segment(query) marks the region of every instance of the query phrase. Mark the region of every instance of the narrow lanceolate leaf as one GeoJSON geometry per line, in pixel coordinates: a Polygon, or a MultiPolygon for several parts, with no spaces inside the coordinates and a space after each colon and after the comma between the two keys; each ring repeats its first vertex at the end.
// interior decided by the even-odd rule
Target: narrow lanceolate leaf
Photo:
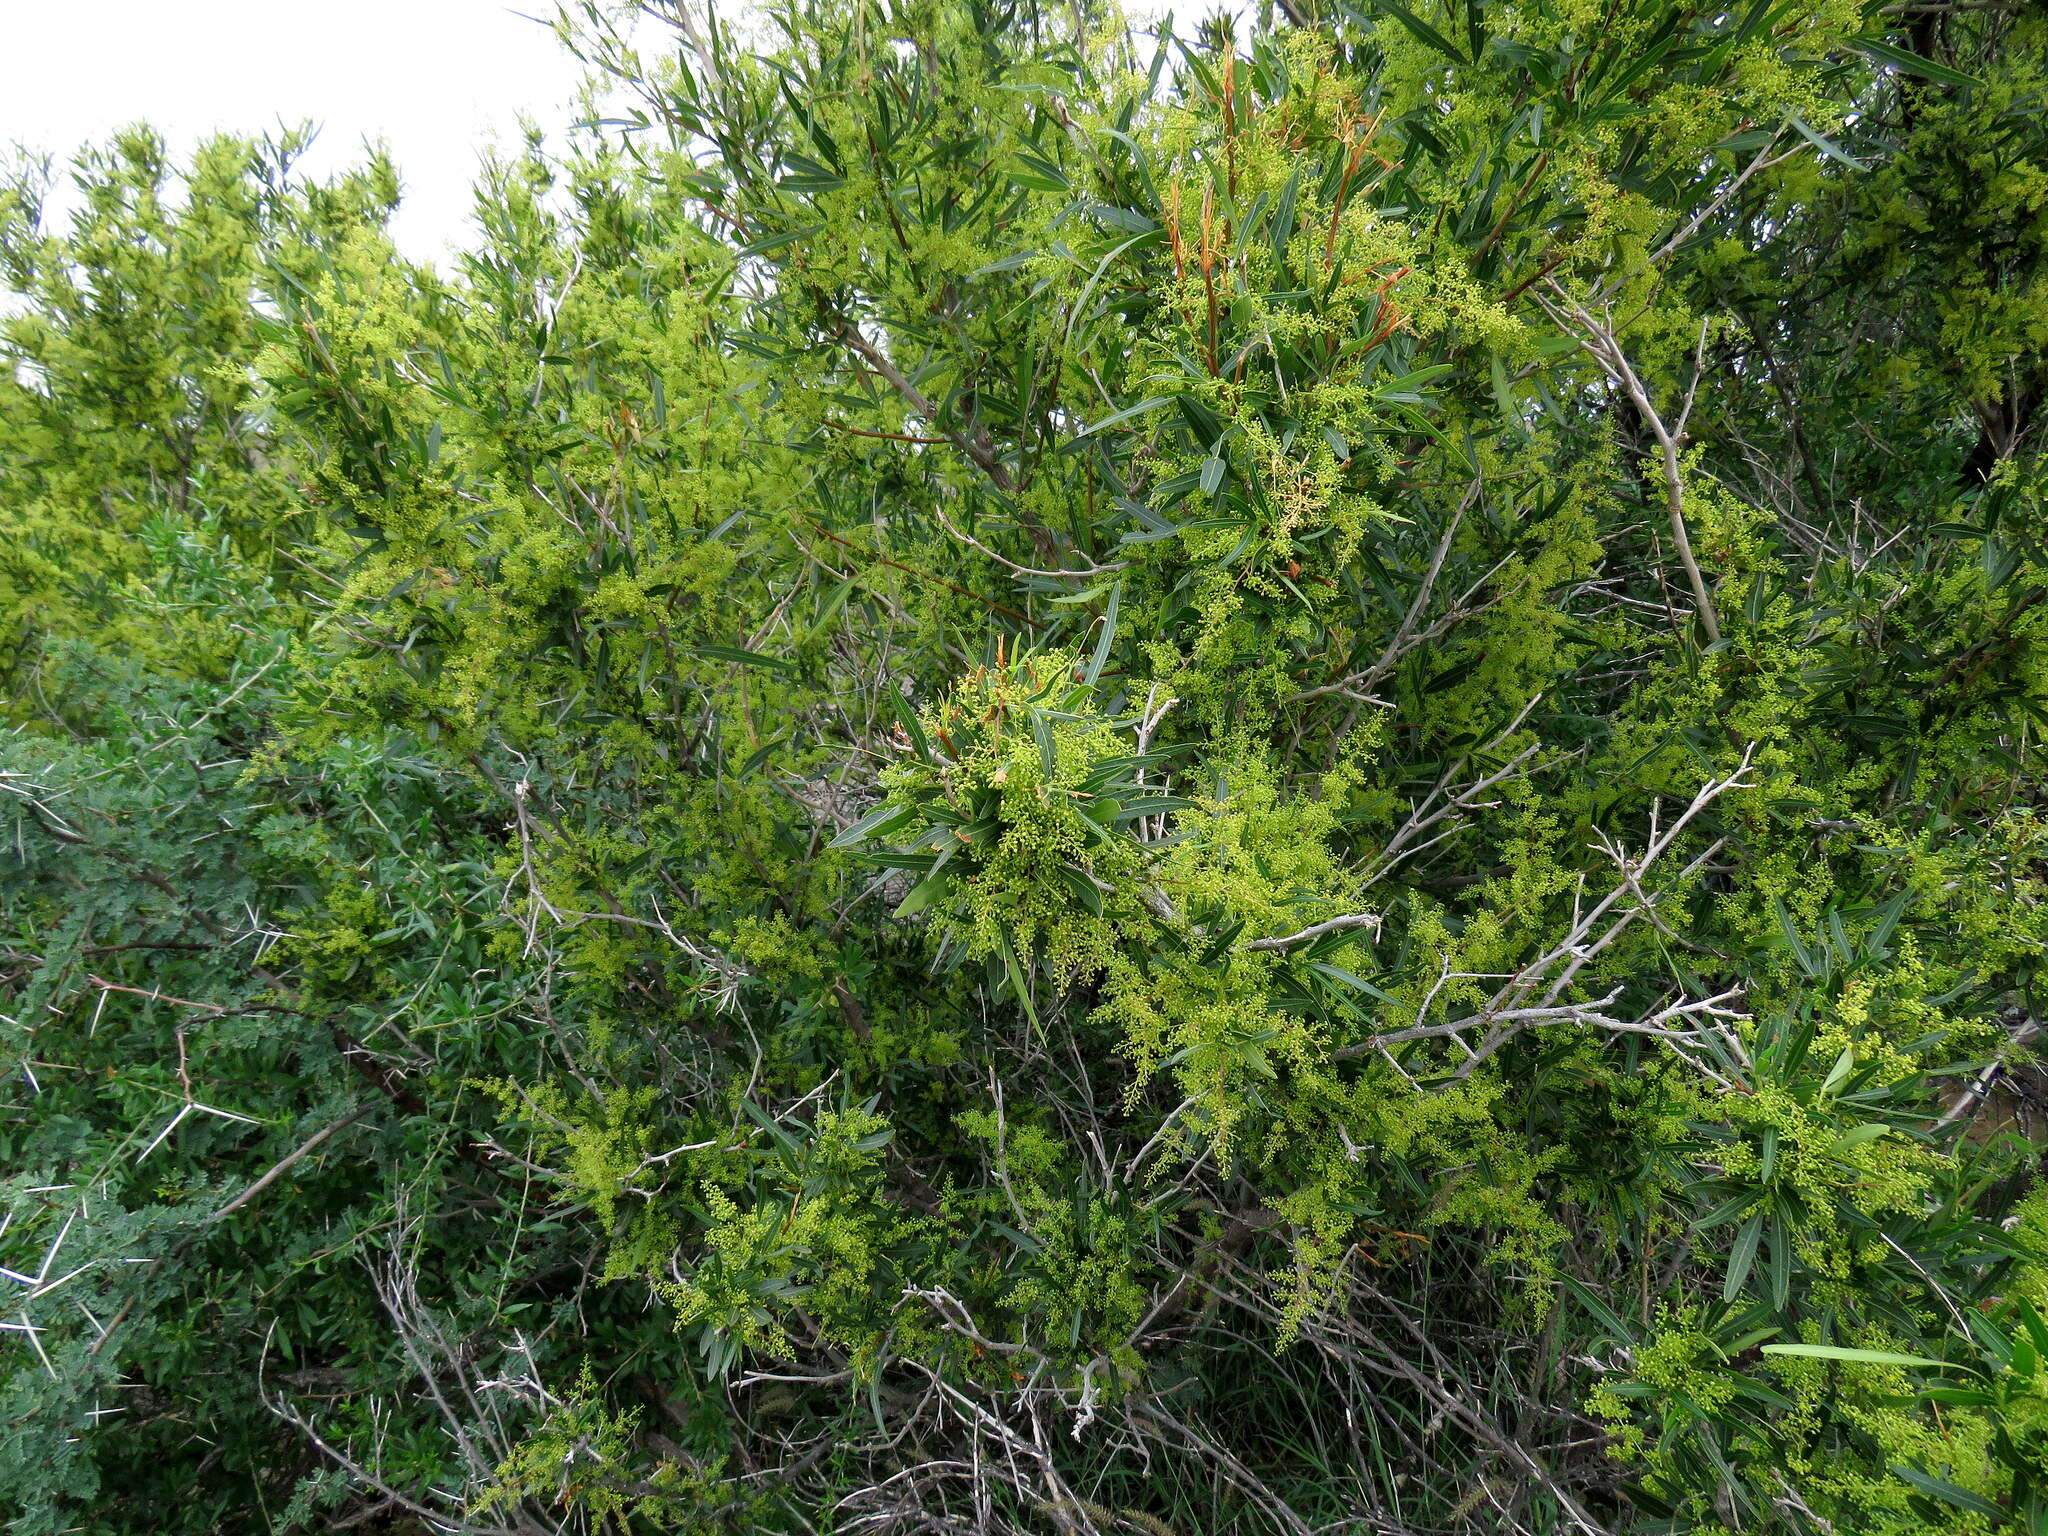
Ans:
{"type": "Polygon", "coordinates": [[[1404,28],[1431,48],[1456,63],[1462,64],[1467,62],[1464,54],[1439,31],[1409,10],[1389,0],[1369,0],[1370,9],[1390,15],[1404,28]]]}
{"type": "Polygon", "coordinates": [[[1946,1368],[1944,1362],[1920,1356],[1885,1351],[1815,1344],[1767,1344],[1760,1346],[1761,1353],[1796,1356],[1844,1362],[1917,1367],[1946,1368]]]}
{"type": "Polygon", "coordinates": [[[831,840],[829,847],[840,848],[853,846],[871,837],[881,835],[891,828],[910,819],[913,813],[907,806],[884,804],[873,809],[831,840]]]}
{"type": "Polygon", "coordinates": [[[798,670],[787,660],[743,648],[723,645],[701,644],[695,648],[698,655],[713,659],[755,667],[788,675],[798,670]]]}
{"type": "Polygon", "coordinates": [[[1109,660],[1118,635],[1118,621],[1124,584],[1120,580],[1113,588],[1101,622],[1096,642],[1083,675],[1083,681],[1091,686],[1097,682],[1109,660]]]}
{"type": "Polygon", "coordinates": [[[1857,171],[1868,170],[1868,166],[1850,155],[1831,139],[1811,127],[1800,117],[1794,116],[1788,119],[1794,128],[1826,157],[1857,171]]]}
{"type": "Polygon", "coordinates": [[[1109,428],[1134,420],[1160,408],[1175,403],[1173,396],[1166,396],[1147,399],[1128,407],[1123,408],[1080,428],[1076,435],[1082,437],[1098,434],[1109,428]]]}
{"type": "Polygon", "coordinates": [[[1141,795],[1123,801],[1115,814],[1115,820],[1126,821],[1137,817],[1164,814],[1192,808],[1193,802],[1178,797],[1161,795],[1141,795]]]}
{"type": "Polygon", "coordinates": [[[1976,77],[1880,39],[1856,39],[1852,46],[1872,57],[1918,77],[1955,86],[1982,86],[1984,82],[1976,77]]]}
{"type": "Polygon", "coordinates": [[[2009,1511],[1997,1504],[1950,1481],[1903,1462],[1890,1464],[1890,1471],[1920,1491],[1951,1505],[2000,1520],[2007,1518],[2009,1511]]]}
{"type": "Polygon", "coordinates": [[[1765,1220],[1765,1211],[1756,1211],[1742,1224],[1730,1249],[1727,1269],[1722,1289],[1723,1300],[1732,1301],[1740,1294],[1756,1258],[1765,1220]]]}

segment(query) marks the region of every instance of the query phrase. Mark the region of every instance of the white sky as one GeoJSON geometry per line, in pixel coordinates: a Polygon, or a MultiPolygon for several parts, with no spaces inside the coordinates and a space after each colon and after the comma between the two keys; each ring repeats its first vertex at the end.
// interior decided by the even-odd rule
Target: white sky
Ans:
{"type": "Polygon", "coordinates": [[[180,155],[210,130],[260,133],[309,119],[321,129],[305,167],[327,173],[358,159],[365,140],[385,141],[395,157],[406,192],[394,228],[401,249],[416,260],[436,260],[466,240],[470,187],[485,145],[514,142],[522,110],[552,131],[567,123],[582,69],[543,26],[516,13],[552,17],[551,0],[0,0],[0,152],[19,145],[60,157],[129,123],[146,120],[165,134],[180,155]]]}

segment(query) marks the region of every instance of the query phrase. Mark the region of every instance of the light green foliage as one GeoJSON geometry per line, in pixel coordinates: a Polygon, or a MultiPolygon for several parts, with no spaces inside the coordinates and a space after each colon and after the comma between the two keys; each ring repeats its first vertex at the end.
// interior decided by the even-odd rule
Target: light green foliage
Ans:
{"type": "Polygon", "coordinates": [[[179,170],[141,129],[79,162],[80,219],[46,229],[35,166],[0,193],[0,271],[21,302],[0,327],[0,915],[7,1083],[0,1506],[13,1529],[640,1531],[1996,1533],[2048,1520],[2048,1223],[2037,1188],[2047,552],[2040,543],[2048,289],[2048,25],[2023,7],[1385,2],[1141,32],[1095,4],[791,0],[741,19],[658,2],[633,26],[593,0],[558,25],[609,96],[604,120],[492,163],[477,189],[478,248],[438,274],[396,258],[389,167],[308,186],[283,145],[216,141],[179,170]]]}
{"type": "Polygon", "coordinates": [[[272,145],[220,137],[201,146],[183,175],[174,176],[159,138],[137,128],[81,158],[71,172],[80,209],[64,234],[45,229],[40,214],[49,189],[48,165],[15,165],[0,188],[0,280],[27,303],[0,323],[0,440],[4,445],[9,524],[0,563],[0,631],[11,659],[38,633],[75,633],[110,625],[131,645],[176,655],[181,644],[218,644],[215,638],[130,624],[124,581],[147,577],[145,525],[158,510],[204,503],[245,555],[303,527],[267,462],[251,360],[261,342],[260,274],[302,271],[327,246],[382,216],[397,196],[392,171],[381,163],[322,187],[287,179],[306,138],[293,134],[272,145]]]}

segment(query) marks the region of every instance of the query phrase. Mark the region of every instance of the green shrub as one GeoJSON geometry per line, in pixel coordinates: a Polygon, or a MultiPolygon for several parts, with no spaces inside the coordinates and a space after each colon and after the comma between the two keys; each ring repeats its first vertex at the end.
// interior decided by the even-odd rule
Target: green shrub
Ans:
{"type": "Polygon", "coordinates": [[[2037,1190],[2044,708],[2048,21],[2021,7],[1372,4],[1144,35],[1093,5],[788,0],[743,26],[658,2],[633,26],[593,3],[559,25],[611,99],[605,119],[488,168],[473,251],[442,275],[395,256],[388,166],[310,186],[282,146],[216,142],[176,175],[141,130],[78,162],[86,213],[46,230],[33,167],[0,196],[0,270],[23,301],[0,325],[1,984],[7,1068],[0,1502],[15,1530],[1841,1532],[2048,1531],[2048,1213],[2037,1190]]]}

